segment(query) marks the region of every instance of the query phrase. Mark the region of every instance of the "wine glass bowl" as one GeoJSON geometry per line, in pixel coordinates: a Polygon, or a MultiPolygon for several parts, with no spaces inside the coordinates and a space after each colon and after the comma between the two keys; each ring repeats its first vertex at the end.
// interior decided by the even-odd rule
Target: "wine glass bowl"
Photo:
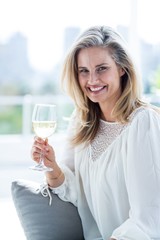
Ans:
{"type": "Polygon", "coordinates": [[[33,120],[32,125],[33,130],[37,136],[42,138],[44,139],[50,137],[55,131],[56,125],[56,121],[34,121],[33,120]]]}
{"type": "MultiPolygon", "coordinates": [[[[56,105],[50,104],[36,104],[34,107],[34,108],[32,116],[32,126],[33,130],[37,136],[44,139],[44,140],[49,137],[55,132],[56,126],[56,105]]],[[[29,167],[33,170],[42,171],[53,171],[53,169],[45,166],[43,160],[43,152],[41,152],[40,156],[40,160],[37,166],[29,167]]]]}

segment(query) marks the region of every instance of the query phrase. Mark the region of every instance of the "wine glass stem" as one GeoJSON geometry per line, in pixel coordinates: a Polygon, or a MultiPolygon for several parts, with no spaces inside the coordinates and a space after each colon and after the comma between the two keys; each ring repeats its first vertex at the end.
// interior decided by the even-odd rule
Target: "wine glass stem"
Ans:
{"type": "Polygon", "coordinates": [[[44,166],[44,154],[42,152],[40,155],[40,160],[38,165],[40,166],[44,166]]]}

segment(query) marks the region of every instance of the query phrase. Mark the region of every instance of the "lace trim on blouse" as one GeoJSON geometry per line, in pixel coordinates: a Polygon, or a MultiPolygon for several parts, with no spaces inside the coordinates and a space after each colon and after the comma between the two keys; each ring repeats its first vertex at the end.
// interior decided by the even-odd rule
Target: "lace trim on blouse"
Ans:
{"type": "Polygon", "coordinates": [[[129,117],[129,121],[130,120],[127,124],[123,124],[118,122],[113,122],[115,123],[108,122],[101,120],[100,119],[100,124],[99,129],[93,141],[91,142],[90,147],[90,153],[92,161],[96,161],[99,157],[107,148],[122,132],[126,127],[130,125],[133,119],[137,114],[143,110],[144,110],[144,107],[139,107],[141,108],[137,108],[129,117]]]}

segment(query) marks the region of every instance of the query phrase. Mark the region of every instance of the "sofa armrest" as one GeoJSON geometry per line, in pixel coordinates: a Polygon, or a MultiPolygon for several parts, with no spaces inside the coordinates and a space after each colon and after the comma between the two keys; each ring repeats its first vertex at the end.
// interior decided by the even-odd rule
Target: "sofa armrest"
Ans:
{"type": "Polygon", "coordinates": [[[40,185],[37,183],[25,180],[19,180],[12,182],[11,191],[14,204],[19,218],[26,237],[29,240],[83,240],[83,234],[81,222],[77,209],[74,205],[68,202],[63,201],[56,195],[51,192],[52,198],[52,203],[51,207],[48,203],[48,198],[43,197],[39,191],[36,191],[39,189],[40,185]]]}

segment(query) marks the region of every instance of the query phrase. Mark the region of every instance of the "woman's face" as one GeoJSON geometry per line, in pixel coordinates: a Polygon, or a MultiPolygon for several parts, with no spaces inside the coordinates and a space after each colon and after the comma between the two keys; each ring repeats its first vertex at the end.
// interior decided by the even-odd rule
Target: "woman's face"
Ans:
{"type": "Polygon", "coordinates": [[[81,88],[84,93],[91,101],[99,103],[100,107],[107,104],[111,104],[111,106],[114,106],[116,102],[119,98],[121,94],[121,88],[120,77],[124,74],[124,70],[116,65],[108,50],[101,47],[90,47],[92,48],[87,48],[80,50],[77,60],[78,68],[78,78],[81,88]]]}

